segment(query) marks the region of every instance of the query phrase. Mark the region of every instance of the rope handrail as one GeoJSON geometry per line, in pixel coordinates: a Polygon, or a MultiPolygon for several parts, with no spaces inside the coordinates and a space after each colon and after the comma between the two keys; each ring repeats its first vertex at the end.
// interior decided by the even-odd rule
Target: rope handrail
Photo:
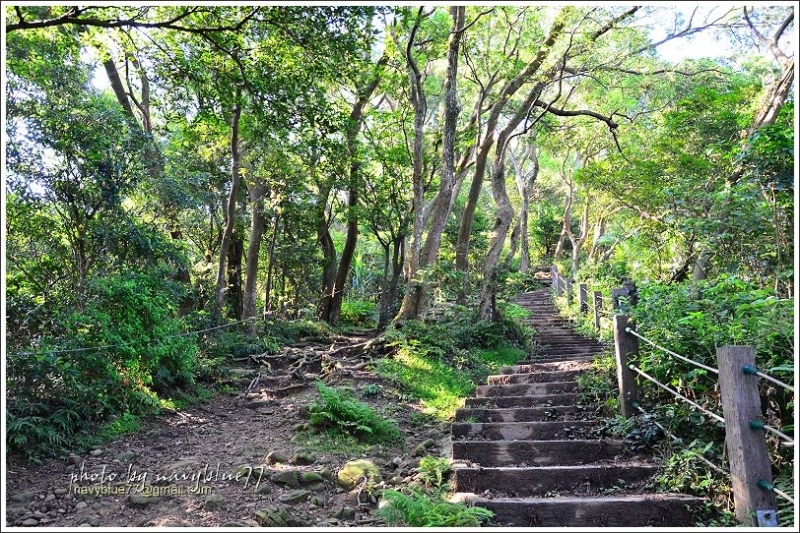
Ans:
{"type": "Polygon", "coordinates": [[[641,339],[655,347],[677,358],[718,375],[718,370],[680,355],[668,349],[661,346],[641,335],[630,327],[627,327],[625,331],[641,339]]]}
{"type": "Polygon", "coordinates": [[[658,386],[703,412],[715,419],[724,424],[724,419],[720,416],[705,408],[683,395],[676,391],[661,383],[638,368],[631,364],[627,367],[635,371],[647,379],[653,382],[658,386]]]}
{"type": "Polygon", "coordinates": [[[760,421],[756,420],[751,420],[749,423],[749,427],[754,430],[763,429],[776,435],[784,440],[788,443],[793,444],[794,440],[790,437],[776,429],[760,421]]]}
{"type": "Polygon", "coordinates": [[[758,487],[764,490],[772,492],[777,495],[781,497],[792,504],[795,504],[795,500],[784,492],[778,489],[774,484],[760,478],[757,483],[758,487]]]}
{"type": "Polygon", "coordinates": [[[745,374],[758,376],[782,387],[794,392],[794,387],[783,382],[764,373],[760,371],[756,368],[749,365],[743,365],[742,370],[745,374]]]}
{"type": "Polygon", "coordinates": [[[162,341],[167,339],[183,337],[230,327],[257,319],[259,317],[252,317],[223,325],[184,333],[170,335],[159,338],[153,338],[142,340],[136,340],[115,344],[79,348],[73,349],[53,350],[41,352],[20,352],[13,354],[18,356],[39,355],[46,355],[60,353],[69,353],[89,351],[140,344],[146,344],[152,342],[162,341]]]}
{"type": "MultiPolygon", "coordinates": [[[[725,475],[730,474],[723,469],[693,450],[689,450],[688,448],[683,448],[690,452],[691,456],[700,459],[713,469],[719,473],[725,475]]],[[[674,443],[683,442],[681,438],[677,437],[656,420],[652,419],[651,421],[658,427],[668,436],[672,439],[674,443]]],[[[651,414],[644,410],[638,402],[632,402],[633,406],[642,413],[646,415],[651,414]]]]}

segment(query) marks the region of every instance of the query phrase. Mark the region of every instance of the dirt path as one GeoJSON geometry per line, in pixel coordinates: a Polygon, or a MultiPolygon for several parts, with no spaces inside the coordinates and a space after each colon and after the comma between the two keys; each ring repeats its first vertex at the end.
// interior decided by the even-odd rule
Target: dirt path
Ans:
{"type": "Polygon", "coordinates": [[[306,448],[304,434],[298,435],[298,426],[308,421],[300,413],[318,395],[313,387],[299,387],[283,396],[246,394],[247,379],[241,380],[238,390],[184,410],[164,414],[147,422],[141,431],[105,445],[86,454],[35,466],[13,458],[7,458],[6,525],[61,527],[90,526],[310,526],[367,525],[375,523],[373,502],[358,502],[336,483],[336,473],[348,459],[367,457],[379,467],[386,484],[411,482],[419,459],[411,454],[417,445],[431,438],[434,443],[425,453],[432,455],[448,455],[449,425],[412,415],[414,408],[398,401],[389,384],[376,376],[366,375],[352,385],[357,395],[364,382],[377,383],[381,392],[368,398],[359,398],[398,422],[406,437],[406,447],[394,449],[374,446],[362,452],[350,450],[323,451],[306,448]]]}

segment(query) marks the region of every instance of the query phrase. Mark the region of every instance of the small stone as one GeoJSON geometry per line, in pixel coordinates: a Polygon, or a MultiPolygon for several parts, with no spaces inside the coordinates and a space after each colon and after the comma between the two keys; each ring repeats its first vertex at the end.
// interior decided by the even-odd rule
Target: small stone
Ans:
{"type": "Polygon", "coordinates": [[[328,480],[332,479],[333,475],[332,471],[328,468],[327,467],[320,470],[319,469],[319,474],[324,478],[328,480]]]}
{"type": "Polygon", "coordinates": [[[422,444],[422,446],[426,448],[431,448],[435,446],[435,441],[432,439],[426,439],[422,444]]]}
{"type": "Polygon", "coordinates": [[[390,479],[389,484],[395,486],[402,484],[403,480],[403,478],[399,476],[394,476],[390,479]]]}
{"type": "Polygon", "coordinates": [[[55,494],[51,493],[45,497],[44,503],[49,503],[55,500],[56,498],[55,494]]]}
{"type": "Polygon", "coordinates": [[[132,494],[128,496],[128,505],[131,507],[142,508],[147,506],[158,502],[160,498],[156,496],[147,496],[139,494],[132,494]]]}
{"type": "Polygon", "coordinates": [[[115,456],[115,459],[123,463],[127,463],[131,461],[136,457],[136,453],[132,451],[123,451],[115,456]]]}
{"type": "Polygon", "coordinates": [[[312,507],[319,508],[323,508],[324,506],[324,501],[321,497],[313,496],[309,501],[309,502],[312,507]]]}
{"type": "Polygon", "coordinates": [[[204,508],[209,510],[213,510],[217,509],[223,505],[226,501],[224,497],[216,493],[212,493],[206,497],[203,504],[204,508]]]}
{"type": "Polygon", "coordinates": [[[275,473],[271,478],[271,481],[274,483],[287,486],[293,488],[299,487],[299,475],[297,471],[293,470],[286,470],[275,473]]]}
{"type": "Polygon", "coordinates": [[[413,455],[416,457],[421,457],[426,455],[427,451],[427,449],[421,444],[415,447],[413,451],[413,455]]]}
{"type": "Polygon", "coordinates": [[[14,494],[10,496],[10,500],[17,503],[25,503],[35,498],[36,493],[32,491],[31,492],[27,492],[14,494]]]}
{"type": "Polygon", "coordinates": [[[90,450],[90,455],[97,457],[103,453],[103,450],[99,448],[91,451],[90,450]]]}
{"type": "Polygon", "coordinates": [[[300,484],[309,484],[313,483],[324,482],[325,478],[320,474],[316,472],[307,472],[302,472],[299,477],[300,484]]]}
{"type": "Polygon", "coordinates": [[[310,465],[316,463],[316,458],[313,454],[306,452],[300,452],[295,454],[290,461],[291,464],[298,465],[310,465]]]}
{"type": "Polygon", "coordinates": [[[311,492],[307,490],[299,490],[283,495],[280,499],[281,502],[286,503],[297,503],[305,501],[311,496],[311,492]]]}
{"type": "Polygon", "coordinates": [[[39,511],[35,511],[33,514],[33,518],[39,519],[40,520],[47,517],[47,514],[44,513],[39,511]]]}
{"type": "Polygon", "coordinates": [[[34,518],[29,518],[22,522],[22,526],[26,526],[30,527],[39,525],[39,520],[38,520],[34,518]]]}
{"type": "Polygon", "coordinates": [[[84,501],[78,502],[75,507],[76,511],[79,511],[84,509],[88,507],[88,504],[84,501]]]}
{"type": "Polygon", "coordinates": [[[356,511],[352,508],[348,507],[343,507],[336,513],[335,517],[342,520],[351,520],[355,518],[356,511]]]}
{"type": "Polygon", "coordinates": [[[266,484],[260,484],[256,490],[256,494],[263,495],[271,493],[272,489],[270,485],[266,484]]]}
{"type": "Polygon", "coordinates": [[[325,484],[320,483],[319,483],[307,486],[307,489],[311,491],[316,492],[324,491],[326,488],[325,484]]]}
{"type": "Polygon", "coordinates": [[[68,490],[67,489],[59,488],[60,489],[55,489],[54,494],[57,496],[63,496],[67,494],[68,492],[68,490]]]}
{"type": "Polygon", "coordinates": [[[74,465],[78,465],[81,461],[81,457],[78,455],[74,454],[70,454],[68,457],[68,464],[74,465]]]}
{"type": "Polygon", "coordinates": [[[277,401],[270,399],[261,399],[257,400],[254,400],[247,403],[247,407],[255,409],[255,408],[268,407],[277,405],[277,401]]]}
{"type": "Polygon", "coordinates": [[[266,457],[266,462],[269,464],[284,464],[288,463],[288,458],[283,454],[277,451],[271,451],[266,457]]]}
{"type": "Polygon", "coordinates": [[[403,462],[403,460],[402,458],[398,456],[399,457],[395,457],[392,459],[392,463],[395,467],[399,467],[403,462]]]}

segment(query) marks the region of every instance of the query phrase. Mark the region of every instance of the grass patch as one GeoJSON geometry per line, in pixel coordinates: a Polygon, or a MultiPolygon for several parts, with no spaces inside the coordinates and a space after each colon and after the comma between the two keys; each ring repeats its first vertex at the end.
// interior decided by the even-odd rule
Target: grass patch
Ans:
{"type": "Polygon", "coordinates": [[[477,527],[489,521],[495,515],[492,511],[476,506],[470,507],[462,503],[453,503],[444,499],[441,491],[427,492],[411,488],[408,494],[393,490],[387,490],[383,492],[383,498],[388,504],[377,511],[378,515],[390,526],[425,527],[477,527]]]}
{"type": "Polygon", "coordinates": [[[476,320],[474,315],[466,311],[452,313],[445,321],[433,324],[416,321],[407,322],[397,329],[390,329],[386,334],[390,345],[395,348],[391,355],[381,360],[377,366],[378,373],[388,379],[404,393],[408,400],[419,400],[424,413],[442,420],[451,420],[466,398],[472,394],[477,383],[485,383],[487,376],[498,371],[502,366],[513,365],[525,358],[526,352],[519,346],[526,346],[530,337],[529,333],[519,328],[514,320],[506,319],[498,323],[476,320]]]}

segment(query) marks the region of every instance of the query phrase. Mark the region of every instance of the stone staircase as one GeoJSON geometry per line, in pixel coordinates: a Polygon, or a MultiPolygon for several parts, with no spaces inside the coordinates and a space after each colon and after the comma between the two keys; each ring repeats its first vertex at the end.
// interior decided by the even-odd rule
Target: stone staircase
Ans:
{"type": "Polygon", "coordinates": [[[691,508],[703,500],[680,494],[647,494],[644,487],[657,470],[651,458],[633,455],[624,441],[597,438],[593,432],[598,426],[593,407],[579,405],[576,378],[589,367],[594,356],[604,348],[599,342],[575,334],[553,304],[550,288],[545,288],[519,296],[517,302],[531,311],[530,325],[537,330],[538,359],[503,368],[500,374],[488,377],[488,385],[478,386],[475,393],[457,413],[452,429],[452,455],[457,500],[488,508],[495,513],[495,524],[499,526],[534,527],[631,527],[654,526],[672,527],[692,525],[691,508]]]}

